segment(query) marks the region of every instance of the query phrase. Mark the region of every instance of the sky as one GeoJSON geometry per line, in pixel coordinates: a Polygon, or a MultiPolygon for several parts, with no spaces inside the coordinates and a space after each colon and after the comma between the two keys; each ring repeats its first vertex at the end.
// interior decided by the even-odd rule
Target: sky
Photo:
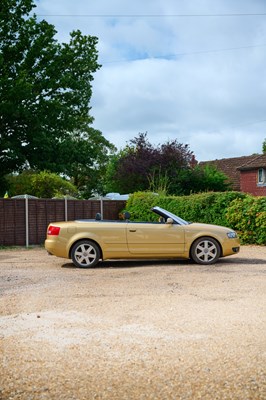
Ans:
{"type": "Polygon", "coordinates": [[[266,137],[266,0],[96,0],[34,0],[37,6],[34,10],[39,19],[45,19],[56,27],[58,42],[68,42],[70,32],[79,28],[84,35],[98,36],[99,63],[103,66],[94,74],[91,114],[94,118],[93,127],[101,131],[104,136],[120,150],[140,133],[147,132],[148,141],[154,146],[174,140],[188,145],[198,161],[204,161],[262,153],[262,145],[266,137]]]}

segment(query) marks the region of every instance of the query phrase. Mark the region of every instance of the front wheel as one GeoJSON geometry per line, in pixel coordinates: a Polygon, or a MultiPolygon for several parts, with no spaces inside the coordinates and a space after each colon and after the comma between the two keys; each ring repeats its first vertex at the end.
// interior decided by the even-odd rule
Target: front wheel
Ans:
{"type": "Polygon", "coordinates": [[[219,244],[218,243],[215,239],[208,237],[204,237],[197,239],[193,244],[191,250],[191,257],[193,261],[199,264],[209,265],[215,263],[218,259],[219,258],[221,253],[219,244]]]}
{"type": "Polygon", "coordinates": [[[71,251],[71,258],[76,267],[82,268],[86,268],[93,267],[99,262],[100,256],[100,250],[97,244],[91,241],[87,240],[83,240],[76,243],[73,247],[71,251]]]}

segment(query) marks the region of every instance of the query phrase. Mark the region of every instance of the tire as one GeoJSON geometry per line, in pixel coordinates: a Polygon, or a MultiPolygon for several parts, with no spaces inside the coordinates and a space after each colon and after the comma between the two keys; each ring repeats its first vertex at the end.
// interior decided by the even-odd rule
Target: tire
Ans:
{"type": "Polygon", "coordinates": [[[219,244],[216,240],[210,237],[203,237],[198,239],[193,243],[193,244],[191,248],[191,257],[193,261],[199,264],[207,265],[214,264],[219,258],[221,254],[221,252],[219,244]]]}
{"type": "Polygon", "coordinates": [[[71,251],[71,258],[76,267],[81,268],[88,268],[93,267],[99,262],[100,256],[100,250],[97,244],[89,240],[84,240],[77,242],[73,247],[71,251]]]}

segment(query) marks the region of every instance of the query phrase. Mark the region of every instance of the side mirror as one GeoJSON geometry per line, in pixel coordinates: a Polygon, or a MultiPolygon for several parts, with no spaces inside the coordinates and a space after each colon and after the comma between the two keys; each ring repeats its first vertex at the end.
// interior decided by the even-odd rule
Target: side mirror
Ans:
{"type": "Polygon", "coordinates": [[[167,218],[166,223],[167,224],[173,224],[174,222],[172,218],[167,218]]]}

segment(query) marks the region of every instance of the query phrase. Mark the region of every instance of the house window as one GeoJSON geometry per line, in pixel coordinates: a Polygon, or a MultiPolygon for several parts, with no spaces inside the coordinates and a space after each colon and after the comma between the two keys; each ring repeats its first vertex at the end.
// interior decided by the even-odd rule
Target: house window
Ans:
{"type": "Polygon", "coordinates": [[[266,176],[265,169],[261,168],[259,168],[258,173],[258,184],[262,185],[266,183],[266,176]]]}

